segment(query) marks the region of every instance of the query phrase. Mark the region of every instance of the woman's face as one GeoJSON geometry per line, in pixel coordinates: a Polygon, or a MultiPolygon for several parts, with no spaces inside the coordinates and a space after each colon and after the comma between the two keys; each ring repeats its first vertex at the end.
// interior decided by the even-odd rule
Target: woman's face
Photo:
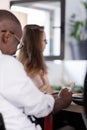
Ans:
{"type": "Polygon", "coordinates": [[[46,35],[44,31],[43,33],[42,40],[42,50],[43,52],[45,48],[47,43],[46,39],[46,35]]]}

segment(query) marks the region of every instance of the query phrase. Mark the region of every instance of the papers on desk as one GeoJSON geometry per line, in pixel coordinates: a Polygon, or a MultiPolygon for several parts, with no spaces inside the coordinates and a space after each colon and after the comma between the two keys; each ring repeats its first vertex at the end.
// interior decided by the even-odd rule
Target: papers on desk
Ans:
{"type": "Polygon", "coordinates": [[[79,105],[84,105],[83,96],[82,92],[81,94],[73,94],[72,97],[73,102],[79,105]]]}
{"type": "Polygon", "coordinates": [[[73,93],[72,97],[76,97],[83,98],[83,93],[73,93]]]}

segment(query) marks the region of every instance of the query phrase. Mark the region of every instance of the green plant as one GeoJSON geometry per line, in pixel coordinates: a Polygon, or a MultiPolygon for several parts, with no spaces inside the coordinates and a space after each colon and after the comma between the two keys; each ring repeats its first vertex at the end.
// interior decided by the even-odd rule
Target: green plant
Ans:
{"type": "Polygon", "coordinates": [[[50,86],[55,90],[56,90],[60,91],[62,88],[62,86],[50,86]]]}
{"type": "Polygon", "coordinates": [[[87,2],[82,2],[83,5],[85,9],[86,13],[86,19],[82,21],[76,20],[76,16],[74,13],[70,18],[70,22],[69,20],[70,23],[70,28],[71,26],[70,30],[71,28],[70,32],[71,30],[70,36],[74,38],[75,40],[79,41],[83,40],[87,40],[87,2]]]}

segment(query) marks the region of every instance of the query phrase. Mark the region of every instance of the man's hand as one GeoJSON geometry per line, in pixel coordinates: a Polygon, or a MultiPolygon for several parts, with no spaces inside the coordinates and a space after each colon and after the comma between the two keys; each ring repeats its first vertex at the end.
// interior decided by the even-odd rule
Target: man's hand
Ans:
{"type": "Polygon", "coordinates": [[[55,95],[53,96],[55,100],[54,111],[55,112],[57,112],[63,109],[63,108],[67,108],[71,103],[72,99],[72,92],[71,92],[66,88],[65,88],[61,90],[58,95],[55,95]]]}

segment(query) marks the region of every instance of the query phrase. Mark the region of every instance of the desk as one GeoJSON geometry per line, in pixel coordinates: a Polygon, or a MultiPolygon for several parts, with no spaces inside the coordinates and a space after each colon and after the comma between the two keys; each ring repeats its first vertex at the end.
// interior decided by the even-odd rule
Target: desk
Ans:
{"type": "MultiPolygon", "coordinates": [[[[72,102],[70,106],[65,109],[64,109],[59,112],[52,115],[53,124],[52,122],[53,126],[53,130],[58,130],[64,126],[69,125],[75,128],[75,130],[87,130],[87,120],[85,116],[84,109],[84,107],[80,105],[78,105],[72,102]]],[[[41,124],[41,125],[43,129],[44,130],[43,121],[44,123],[43,119],[44,121],[43,117],[41,122],[41,120],[40,118],[41,124]]]]}
{"type": "Polygon", "coordinates": [[[55,130],[62,127],[62,126],[69,125],[74,127],[75,129],[76,130],[86,130],[87,128],[87,120],[85,116],[84,109],[84,107],[76,104],[72,102],[70,106],[68,108],[64,109],[58,113],[54,114],[53,117],[54,123],[53,121],[54,126],[54,130],[55,130]]]}
{"type": "Polygon", "coordinates": [[[84,112],[84,110],[83,106],[79,105],[76,104],[72,102],[70,106],[65,109],[62,110],[64,110],[73,112],[82,113],[83,115],[84,112]]]}
{"type": "Polygon", "coordinates": [[[72,102],[70,106],[66,109],[63,110],[73,112],[80,113],[82,116],[82,118],[85,124],[85,125],[87,129],[87,120],[86,116],[84,112],[84,107],[80,105],[78,105],[72,102]]]}

